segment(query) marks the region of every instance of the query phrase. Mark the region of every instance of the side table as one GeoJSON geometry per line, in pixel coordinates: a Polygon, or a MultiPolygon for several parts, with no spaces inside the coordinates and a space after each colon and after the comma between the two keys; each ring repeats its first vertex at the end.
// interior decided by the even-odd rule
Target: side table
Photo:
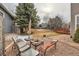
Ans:
{"type": "Polygon", "coordinates": [[[31,46],[32,44],[35,48],[35,51],[39,45],[43,44],[43,41],[31,41],[31,46]]]}

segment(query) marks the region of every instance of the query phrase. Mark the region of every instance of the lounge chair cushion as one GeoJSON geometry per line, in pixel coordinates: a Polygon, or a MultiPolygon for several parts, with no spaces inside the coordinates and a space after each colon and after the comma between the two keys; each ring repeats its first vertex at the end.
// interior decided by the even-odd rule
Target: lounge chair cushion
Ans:
{"type": "Polygon", "coordinates": [[[21,53],[21,56],[35,56],[39,54],[39,52],[38,51],[33,49],[34,48],[31,48],[25,51],[26,52],[21,53]]]}
{"type": "Polygon", "coordinates": [[[18,48],[21,48],[27,44],[24,42],[19,42],[16,44],[20,47],[18,48]]]}
{"type": "Polygon", "coordinates": [[[30,46],[28,45],[26,45],[21,48],[20,49],[21,52],[23,52],[30,48],[30,46]]]}

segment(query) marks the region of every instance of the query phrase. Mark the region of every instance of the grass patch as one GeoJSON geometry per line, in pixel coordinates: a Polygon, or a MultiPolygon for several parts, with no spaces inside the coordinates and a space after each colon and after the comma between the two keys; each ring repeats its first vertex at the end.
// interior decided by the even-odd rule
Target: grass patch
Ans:
{"type": "Polygon", "coordinates": [[[43,37],[43,35],[46,35],[47,37],[51,36],[55,36],[60,34],[49,30],[43,29],[34,29],[36,30],[32,29],[33,34],[31,34],[35,37],[43,37]]]}

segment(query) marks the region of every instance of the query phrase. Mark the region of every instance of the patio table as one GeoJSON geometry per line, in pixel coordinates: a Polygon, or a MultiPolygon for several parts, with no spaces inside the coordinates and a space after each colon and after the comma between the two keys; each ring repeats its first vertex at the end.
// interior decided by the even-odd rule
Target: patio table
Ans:
{"type": "Polygon", "coordinates": [[[34,47],[35,45],[35,51],[39,45],[43,44],[43,41],[31,41],[31,43],[34,47]]]}

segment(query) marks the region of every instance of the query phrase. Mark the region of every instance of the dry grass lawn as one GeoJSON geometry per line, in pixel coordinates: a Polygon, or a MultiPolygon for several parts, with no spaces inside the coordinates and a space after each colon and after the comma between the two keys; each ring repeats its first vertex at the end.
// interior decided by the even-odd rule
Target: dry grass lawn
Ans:
{"type": "Polygon", "coordinates": [[[44,34],[45,35],[47,36],[45,37],[55,36],[60,34],[55,32],[54,32],[50,30],[44,29],[32,29],[33,35],[32,33],[33,37],[38,37],[42,38],[44,34]]]}

